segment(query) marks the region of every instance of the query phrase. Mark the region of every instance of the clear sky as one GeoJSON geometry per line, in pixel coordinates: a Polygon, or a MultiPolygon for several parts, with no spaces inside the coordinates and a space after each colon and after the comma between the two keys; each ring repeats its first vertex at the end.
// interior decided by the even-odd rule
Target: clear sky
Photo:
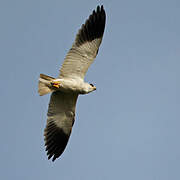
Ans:
{"type": "Polygon", "coordinates": [[[180,0],[104,0],[100,1],[96,0],[87,1],[83,0],[72,1],[68,0],[0,0],[0,80],[1,84],[0,93],[1,98],[0,105],[1,112],[0,139],[0,179],[5,180],[50,180],[109,180],[113,179],[132,180],[180,180],[180,80],[180,0]],[[74,41],[77,31],[98,4],[103,4],[107,15],[107,22],[104,37],[96,60],[87,73],[86,81],[95,84],[98,90],[86,96],[80,96],[78,100],[76,119],[71,137],[63,156],[54,162],[48,160],[45,152],[43,136],[49,99],[49,95],[40,98],[37,92],[38,77],[41,72],[57,78],[59,68],[66,54],[74,41]]]}

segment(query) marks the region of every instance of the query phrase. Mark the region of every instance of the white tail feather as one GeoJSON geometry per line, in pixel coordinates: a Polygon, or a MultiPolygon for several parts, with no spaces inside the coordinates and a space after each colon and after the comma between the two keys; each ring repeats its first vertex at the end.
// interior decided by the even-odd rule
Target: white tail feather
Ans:
{"type": "Polygon", "coordinates": [[[42,96],[51,92],[52,92],[52,89],[50,88],[51,84],[50,85],[51,80],[55,79],[55,78],[42,74],[40,74],[39,82],[38,87],[38,92],[40,96],[42,96]]]}

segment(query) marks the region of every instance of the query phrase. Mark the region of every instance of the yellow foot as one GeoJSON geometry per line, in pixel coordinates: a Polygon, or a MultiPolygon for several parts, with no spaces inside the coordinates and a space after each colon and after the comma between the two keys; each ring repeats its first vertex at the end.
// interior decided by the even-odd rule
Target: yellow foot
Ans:
{"type": "Polygon", "coordinates": [[[60,82],[59,81],[57,82],[51,82],[51,85],[56,88],[59,88],[60,86],[60,82]]]}

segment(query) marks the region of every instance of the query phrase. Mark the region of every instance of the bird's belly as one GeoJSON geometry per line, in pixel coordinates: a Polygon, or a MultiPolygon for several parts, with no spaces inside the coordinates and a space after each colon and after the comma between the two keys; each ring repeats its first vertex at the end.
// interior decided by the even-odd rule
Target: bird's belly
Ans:
{"type": "Polygon", "coordinates": [[[76,81],[72,81],[68,80],[69,81],[65,80],[67,81],[63,80],[60,80],[60,85],[58,89],[60,91],[67,92],[71,92],[80,94],[82,90],[82,89],[81,85],[77,82],[76,81]]]}

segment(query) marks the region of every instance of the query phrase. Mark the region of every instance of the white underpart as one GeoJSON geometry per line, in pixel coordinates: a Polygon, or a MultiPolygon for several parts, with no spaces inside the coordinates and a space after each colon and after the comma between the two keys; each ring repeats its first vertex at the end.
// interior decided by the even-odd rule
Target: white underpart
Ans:
{"type": "Polygon", "coordinates": [[[97,54],[97,52],[102,40],[102,36],[101,38],[94,39],[93,41],[89,42],[87,42],[77,47],[74,43],[71,49],[69,51],[60,70],[60,77],[62,78],[67,77],[65,78],[81,79],[83,80],[87,71],[89,67],[93,62],[97,54]]]}

